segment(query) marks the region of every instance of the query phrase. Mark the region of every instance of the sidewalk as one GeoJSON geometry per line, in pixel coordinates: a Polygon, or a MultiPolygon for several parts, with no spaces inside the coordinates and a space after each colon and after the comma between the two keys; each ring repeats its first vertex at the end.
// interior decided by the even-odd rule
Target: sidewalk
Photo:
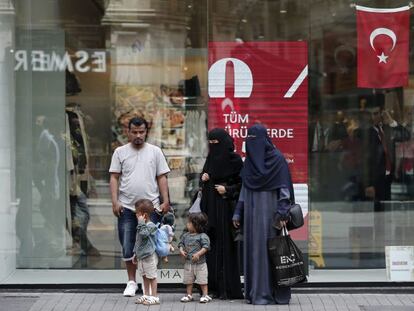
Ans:
{"type": "MultiPolygon", "coordinates": [[[[246,304],[242,301],[228,301],[216,300],[207,304],[200,304],[199,302],[185,303],[179,302],[183,294],[160,293],[161,305],[148,307],[134,304],[135,298],[124,298],[121,294],[71,293],[43,293],[35,292],[31,293],[23,292],[0,292],[0,311],[110,311],[159,310],[208,311],[235,310],[239,311],[252,310],[273,310],[302,311],[333,311],[337,310],[346,311],[405,311],[414,310],[414,294],[332,294],[324,293],[320,294],[304,293],[293,294],[291,304],[287,306],[270,305],[266,306],[254,306],[246,304]]],[[[198,295],[194,295],[195,299],[198,299],[198,295]]]]}

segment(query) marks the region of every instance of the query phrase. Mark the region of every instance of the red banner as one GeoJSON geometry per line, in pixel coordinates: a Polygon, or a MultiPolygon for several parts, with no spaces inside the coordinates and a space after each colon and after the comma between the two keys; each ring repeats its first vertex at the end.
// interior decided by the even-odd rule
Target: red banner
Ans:
{"type": "Polygon", "coordinates": [[[379,9],[357,6],[358,57],[358,87],[371,88],[390,88],[404,86],[408,85],[408,71],[409,67],[408,63],[409,43],[409,6],[393,9],[379,9]]]}
{"type": "Polygon", "coordinates": [[[307,95],[308,91],[307,78],[307,46],[305,42],[252,42],[242,44],[233,42],[210,42],[209,47],[209,129],[217,127],[225,128],[235,140],[236,149],[243,157],[243,143],[247,133],[247,128],[258,122],[267,127],[271,138],[275,145],[282,151],[289,162],[294,183],[307,183],[307,113],[307,95]]]}
{"type": "MultiPolygon", "coordinates": [[[[209,129],[218,127],[226,129],[235,140],[236,151],[244,157],[245,146],[244,142],[247,135],[247,129],[255,123],[260,123],[267,127],[269,135],[276,146],[287,158],[295,187],[295,194],[307,215],[307,197],[308,161],[307,149],[308,129],[308,106],[307,57],[308,51],[306,42],[248,42],[244,43],[230,42],[209,42],[209,102],[208,123],[209,129]]],[[[306,239],[307,226],[304,226],[301,239],[306,239]]]]}

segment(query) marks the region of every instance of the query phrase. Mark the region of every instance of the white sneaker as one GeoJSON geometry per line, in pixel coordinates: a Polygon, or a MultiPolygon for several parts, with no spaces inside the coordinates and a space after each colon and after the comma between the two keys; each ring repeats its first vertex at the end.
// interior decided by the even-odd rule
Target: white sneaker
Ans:
{"type": "Polygon", "coordinates": [[[133,281],[129,281],[128,280],[127,285],[123,293],[123,296],[127,297],[131,297],[135,296],[136,292],[136,291],[138,288],[137,283],[133,281]]]}

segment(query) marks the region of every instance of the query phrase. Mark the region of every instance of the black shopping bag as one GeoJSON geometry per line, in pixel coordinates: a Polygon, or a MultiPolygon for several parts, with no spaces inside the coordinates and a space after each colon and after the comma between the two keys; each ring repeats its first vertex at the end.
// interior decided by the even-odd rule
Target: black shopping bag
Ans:
{"type": "Polygon", "coordinates": [[[286,227],[283,227],[281,235],[268,239],[268,249],[271,262],[272,272],[274,280],[277,286],[291,286],[298,283],[306,281],[305,267],[302,253],[290,237],[286,227]]]}

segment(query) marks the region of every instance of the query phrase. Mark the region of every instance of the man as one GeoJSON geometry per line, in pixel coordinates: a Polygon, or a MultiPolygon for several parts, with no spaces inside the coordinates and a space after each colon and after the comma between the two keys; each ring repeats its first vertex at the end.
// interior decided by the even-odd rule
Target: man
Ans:
{"type": "MultiPolygon", "coordinates": [[[[383,249],[385,242],[385,224],[386,218],[385,214],[386,206],[383,202],[391,200],[391,188],[395,167],[395,143],[399,141],[407,141],[410,137],[409,132],[396,122],[391,116],[388,111],[383,110],[381,106],[376,106],[370,109],[371,117],[371,126],[368,130],[365,144],[363,152],[364,160],[364,181],[365,198],[374,202],[374,249],[377,251],[383,249]]],[[[372,253],[376,256],[378,254],[372,253]]]]}
{"type": "Polygon", "coordinates": [[[376,202],[390,199],[390,195],[389,191],[391,183],[391,162],[389,150],[387,149],[388,143],[384,132],[384,128],[382,123],[381,108],[379,107],[370,109],[372,126],[368,129],[368,144],[365,146],[369,149],[365,152],[366,160],[366,167],[367,173],[365,185],[365,196],[370,199],[375,199],[376,202]]]}
{"type": "Polygon", "coordinates": [[[100,252],[92,244],[87,235],[88,230],[87,229],[90,219],[90,214],[87,202],[87,195],[88,189],[86,181],[81,181],[81,176],[85,174],[88,162],[86,148],[86,141],[84,140],[83,125],[79,116],[79,114],[72,111],[66,111],[70,134],[70,148],[72,152],[69,156],[68,161],[70,161],[70,186],[69,193],[71,216],[73,246],[72,247],[72,254],[76,254],[78,252],[84,256],[93,256],[100,257],[100,252]]]}
{"type": "Polygon", "coordinates": [[[129,297],[134,296],[137,289],[136,278],[136,267],[132,261],[136,234],[137,220],[135,213],[135,203],[140,199],[148,199],[152,201],[156,209],[151,218],[154,223],[159,222],[163,214],[169,212],[169,202],[168,193],[167,174],[170,170],[163,154],[160,148],[145,142],[148,134],[148,124],[144,118],[133,118],[129,121],[128,130],[128,135],[129,143],[116,149],[112,157],[111,166],[109,170],[111,175],[110,182],[113,214],[118,218],[118,232],[120,241],[122,248],[123,259],[126,265],[128,277],[128,282],[123,294],[129,297]]]}
{"type": "Polygon", "coordinates": [[[409,132],[392,118],[388,111],[381,109],[383,108],[378,106],[370,109],[372,126],[368,129],[368,141],[366,145],[365,156],[366,173],[365,184],[365,196],[378,202],[391,199],[391,183],[395,168],[395,142],[407,141],[410,137],[409,132]]]}

